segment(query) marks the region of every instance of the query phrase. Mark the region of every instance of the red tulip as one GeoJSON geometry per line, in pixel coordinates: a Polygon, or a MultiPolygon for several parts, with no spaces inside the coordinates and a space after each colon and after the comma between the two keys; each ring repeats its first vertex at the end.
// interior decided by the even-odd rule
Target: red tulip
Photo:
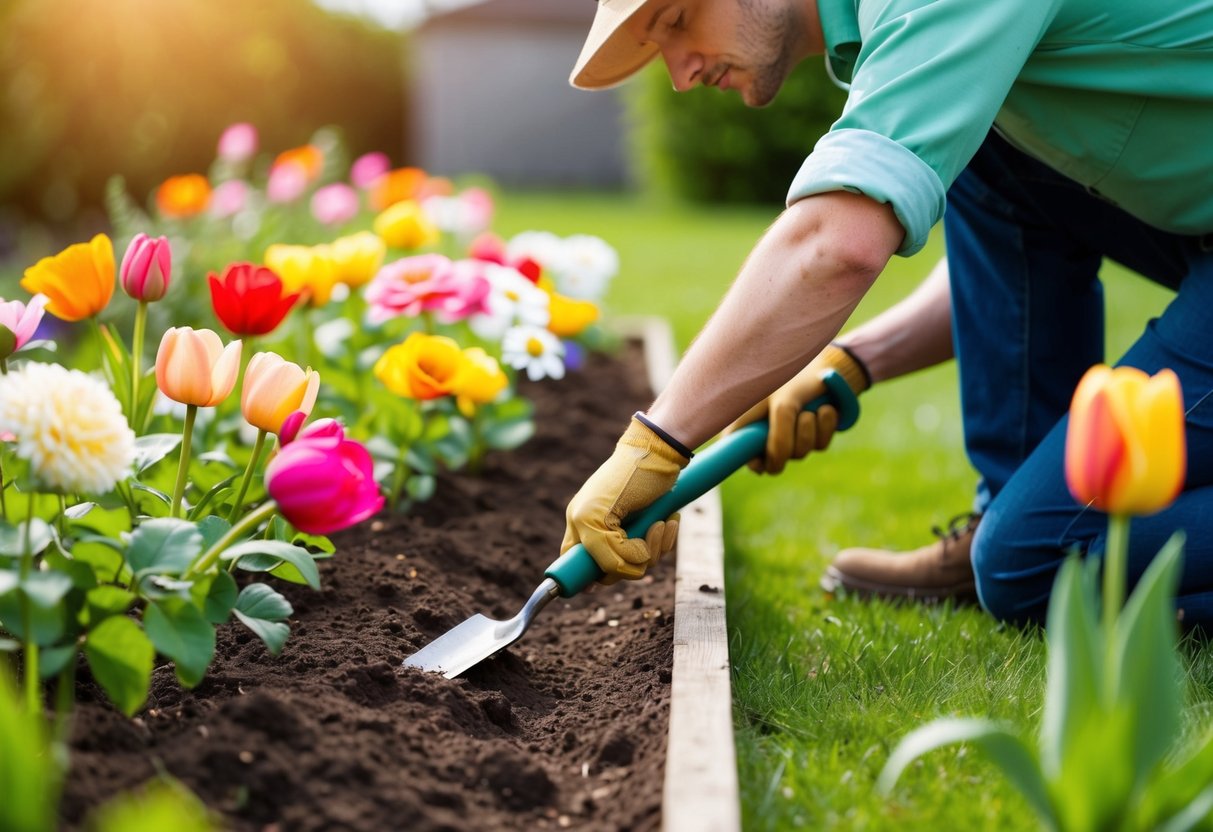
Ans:
{"type": "Polygon", "coordinates": [[[267,490],[282,514],[297,529],[310,534],[329,534],[355,524],[373,515],[383,507],[384,499],[374,478],[372,456],[362,444],[345,438],[339,424],[323,420],[300,432],[294,440],[284,444],[266,469],[265,481],[267,490]]]}
{"type": "Polygon", "coordinates": [[[210,272],[209,279],[214,310],[221,323],[234,334],[246,336],[264,335],[274,330],[300,297],[299,293],[286,293],[282,279],[270,269],[248,263],[235,263],[226,267],[221,278],[210,272]]]}

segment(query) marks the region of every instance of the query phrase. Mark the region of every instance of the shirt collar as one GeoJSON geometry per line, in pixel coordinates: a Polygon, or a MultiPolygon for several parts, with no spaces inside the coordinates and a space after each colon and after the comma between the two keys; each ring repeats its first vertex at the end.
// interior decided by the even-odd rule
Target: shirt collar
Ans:
{"type": "Polygon", "coordinates": [[[836,77],[843,82],[850,82],[861,45],[861,40],[858,19],[858,0],[817,0],[819,16],[823,32],[827,59],[836,77]]]}

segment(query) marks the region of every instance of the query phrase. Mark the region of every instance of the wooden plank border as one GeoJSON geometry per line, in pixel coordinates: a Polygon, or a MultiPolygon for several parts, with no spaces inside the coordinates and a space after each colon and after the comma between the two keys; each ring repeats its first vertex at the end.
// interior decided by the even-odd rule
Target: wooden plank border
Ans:
{"type": "MultiPolygon", "coordinates": [[[[724,585],[722,514],[719,490],[714,489],[682,510],[677,555],[674,624],[674,648],[669,729],[664,781],[662,824],[664,832],[737,832],[741,829],[739,791],[735,753],[724,585]]],[[[663,318],[633,318],[620,321],[618,331],[642,340],[650,383],[655,393],[661,391],[671,376],[678,360],[671,327],[663,318]]]]}

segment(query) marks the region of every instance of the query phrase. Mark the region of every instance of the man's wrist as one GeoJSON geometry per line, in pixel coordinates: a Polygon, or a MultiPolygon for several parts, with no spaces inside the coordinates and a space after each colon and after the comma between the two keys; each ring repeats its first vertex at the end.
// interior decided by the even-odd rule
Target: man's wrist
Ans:
{"type": "Polygon", "coordinates": [[[634,415],[634,418],[654,433],[675,451],[687,459],[691,459],[694,455],[693,451],[680,441],[662,428],[641,411],[637,411],[634,415]]]}
{"type": "Polygon", "coordinates": [[[838,342],[832,342],[822,350],[818,360],[814,362],[818,367],[832,369],[840,374],[855,393],[861,393],[872,386],[872,375],[865,362],[857,356],[853,350],[838,342]]]}

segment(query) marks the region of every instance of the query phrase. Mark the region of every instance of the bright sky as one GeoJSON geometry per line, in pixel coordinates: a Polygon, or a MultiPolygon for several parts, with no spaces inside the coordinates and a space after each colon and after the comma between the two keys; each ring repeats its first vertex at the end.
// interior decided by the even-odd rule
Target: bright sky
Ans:
{"type": "Polygon", "coordinates": [[[403,30],[413,27],[435,10],[458,7],[479,0],[313,0],[318,6],[333,11],[359,15],[390,29],[403,30]]]}

